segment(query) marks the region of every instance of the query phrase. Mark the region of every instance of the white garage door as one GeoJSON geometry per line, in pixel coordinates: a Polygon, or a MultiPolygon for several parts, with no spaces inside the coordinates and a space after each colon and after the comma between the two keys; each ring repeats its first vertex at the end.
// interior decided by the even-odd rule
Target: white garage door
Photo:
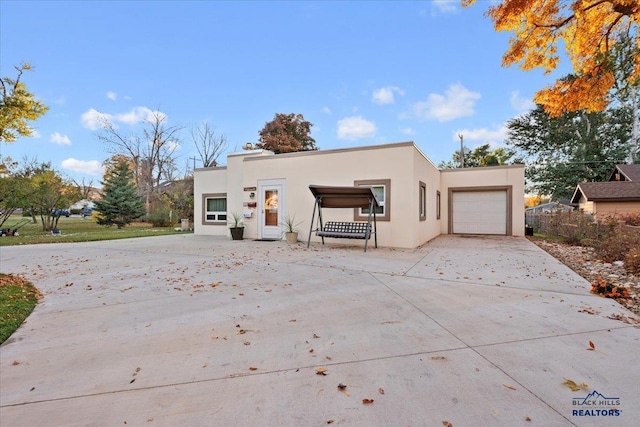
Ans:
{"type": "Polygon", "coordinates": [[[453,192],[453,234],[482,234],[507,235],[507,191],[461,191],[459,192],[453,192]]]}

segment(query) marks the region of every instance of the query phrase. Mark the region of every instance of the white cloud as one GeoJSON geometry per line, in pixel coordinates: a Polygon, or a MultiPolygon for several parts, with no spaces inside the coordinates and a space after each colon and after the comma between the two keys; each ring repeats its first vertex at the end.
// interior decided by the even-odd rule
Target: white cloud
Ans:
{"type": "Polygon", "coordinates": [[[50,141],[55,143],[59,145],[71,145],[71,141],[67,135],[61,135],[60,133],[56,132],[50,135],[50,141]]]}
{"type": "Polygon", "coordinates": [[[100,129],[104,127],[106,123],[111,122],[113,118],[110,114],[102,113],[92,108],[87,111],[81,115],[81,119],[84,126],[89,129],[94,131],[100,129]]]}
{"type": "Polygon", "coordinates": [[[31,137],[34,138],[41,138],[41,133],[37,130],[35,129],[31,129],[31,137]]]}
{"type": "Polygon", "coordinates": [[[458,135],[463,135],[465,143],[470,142],[477,142],[477,145],[488,143],[494,148],[504,145],[504,141],[507,137],[508,131],[507,126],[503,125],[495,129],[480,128],[478,129],[462,129],[452,132],[452,140],[459,142],[459,138],[458,135]]]}
{"type": "Polygon", "coordinates": [[[354,140],[376,136],[377,128],[374,123],[366,120],[359,116],[352,117],[348,117],[338,121],[338,139],[354,140]]]}
{"type": "Polygon", "coordinates": [[[329,107],[323,107],[322,111],[326,114],[331,116],[332,112],[329,107]]]}
{"type": "Polygon", "coordinates": [[[460,4],[459,0],[433,0],[432,7],[436,9],[442,13],[453,13],[457,12],[457,5],[460,4]]]}
{"type": "Polygon", "coordinates": [[[404,129],[400,129],[400,130],[403,134],[410,135],[415,135],[416,133],[416,131],[411,128],[402,128],[404,129]]]}
{"type": "Polygon", "coordinates": [[[162,112],[152,110],[146,107],[135,107],[128,112],[115,114],[102,113],[92,108],[81,115],[82,122],[85,127],[92,130],[103,129],[106,123],[111,123],[117,129],[117,122],[124,123],[130,125],[134,125],[143,121],[153,121],[157,115],[162,120],[166,120],[167,116],[162,112]]]}
{"type": "Polygon", "coordinates": [[[131,125],[144,121],[153,120],[156,115],[163,120],[166,120],[166,115],[158,111],[154,111],[146,107],[135,107],[130,112],[118,114],[114,116],[115,120],[131,125]]]}
{"type": "Polygon", "coordinates": [[[108,91],[106,94],[107,98],[114,101],[117,99],[117,95],[116,93],[112,91],[108,91]]]}
{"type": "Polygon", "coordinates": [[[510,98],[510,105],[519,113],[525,113],[536,108],[535,103],[530,99],[520,97],[520,92],[516,90],[511,93],[510,98]]]}
{"type": "MultiPolygon", "coordinates": [[[[435,119],[441,122],[451,121],[457,118],[474,115],[474,102],[482,97],[479,93],[470,91],[460,83],[456,83],[449,86],[444,95],[431,93],[428,96],[427,100],[415,103],[412,107],[412,111],[413,115],[423,120],[430,119],[435,119]]],[[[412,114],[402,114],[403,119],[412,114]]]]}
{"type": "Polygon", "coordinates": [[[73,158],[69,158],[62,161],[61,166],[66,169],[76,172],[83,173],[96,176],[102,176],[104,172],[103,168],[100,162],[93,160],[88,161],[78,160],[73,158]]]}
{"type": "Polygon", "coordinates": [[[371,101],[379,105],[393,104],[395,101],[394,94],[396,93],[401,96],[404,95],[404,91],[398,87],[394,86],[389,86],[374,90],[371,101]]]}

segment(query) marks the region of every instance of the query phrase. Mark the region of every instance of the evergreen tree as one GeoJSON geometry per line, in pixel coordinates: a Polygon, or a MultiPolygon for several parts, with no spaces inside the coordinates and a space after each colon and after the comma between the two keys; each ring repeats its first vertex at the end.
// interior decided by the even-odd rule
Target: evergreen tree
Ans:
{"type": "Polygon", "coordinates": [[[118,162],[114,168],[107,173],[103,183],[102,200],[96,202],[96,209],[100,214],[96,223],[107,226],[115,225],[119,228],[123,228],[125,225],[142,216],[146,213],[142,198],[138,195],[133,182],[133,173],[125,162],[118,162]]]}

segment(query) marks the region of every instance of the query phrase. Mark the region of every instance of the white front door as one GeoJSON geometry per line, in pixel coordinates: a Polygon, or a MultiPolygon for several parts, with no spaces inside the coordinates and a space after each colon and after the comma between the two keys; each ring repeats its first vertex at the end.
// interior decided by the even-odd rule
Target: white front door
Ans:
{"type": "Polygon", "coordinates": [[[266,180],[258,182],[258,235],[260,239],[281,239],[283,235],[283,229],[281,225],[285,214],[285,200],[286,182],[283,178],[278,180],[266,180]]]}

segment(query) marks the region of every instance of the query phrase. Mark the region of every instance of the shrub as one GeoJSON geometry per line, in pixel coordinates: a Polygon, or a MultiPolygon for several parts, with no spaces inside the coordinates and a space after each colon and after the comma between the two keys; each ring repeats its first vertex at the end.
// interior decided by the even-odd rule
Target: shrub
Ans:
{"type": "Polygon", "coordinates": [[[605,262],[613,262],[619,260],[625,260],[628,253],[632,250],[640,247],[640,233],[634,233],[629,230],[625,230],[625,228],[619,224],[611,227],[611,230],[607,232],[595,247],[596,255],[605,262]]]}
{"type": "Polygon", "coordinates": [[[635,211],[633,212],[621,215],[620,216],[621,221],[628,225],[635,226],[640,226],[640,211],[635,211]]]}
{"type": "Polygon", "coordinates": [[[169,211],[166,209],[161,208],[157,208],[149,215],[147,219],[150,224],[154,227],[167,227],[171,226],[169,211]]]}
{"type": "Polygon", "coordinates": [[[640,274],[640,247],[635,247],[630,250],[626,255],[624,260],[626,269],[628,273],[633,274],[640,274]]]}
{"type": "Polygon", "coordinates": [[[629,292],[626,288],[611,284],[607,283],[604,279],[598,278],[596,281],[592,282],[592,286],[591,293],[601,295],[599,296],[610,298],[629,298],[629,292]]]}

